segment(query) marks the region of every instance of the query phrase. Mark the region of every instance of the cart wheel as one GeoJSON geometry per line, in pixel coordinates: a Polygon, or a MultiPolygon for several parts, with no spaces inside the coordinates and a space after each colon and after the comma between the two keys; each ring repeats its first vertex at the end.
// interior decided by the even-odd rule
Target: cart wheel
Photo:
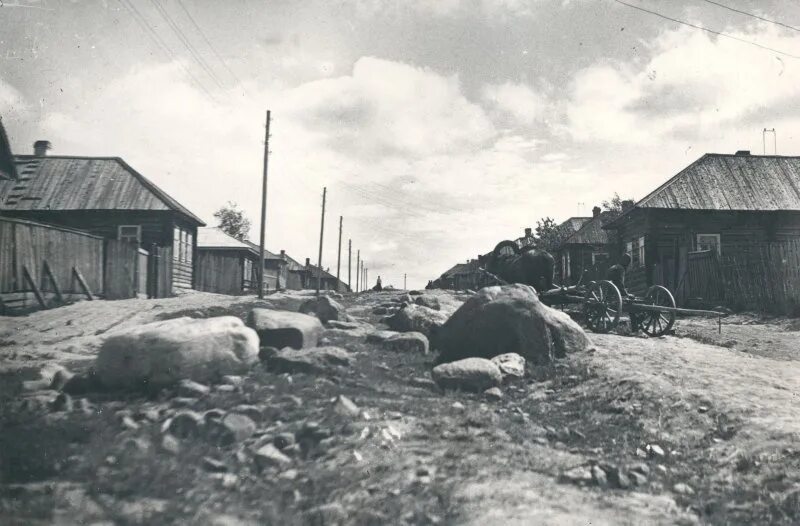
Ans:
{"type": "Polygon", "coordinates": [[[584,306],[584,312],[588,326],[593,332],[602,333],[608,333],[618,325],[619,320],[622,307],[622,298],[620,293],[616,286],[609,281],[601,281],[597,282],[593,282],[588,286],[584,306]]]}
{"type": "Polygon", "coordinates": [[[520,250],[516,242],[509,240],[504,240],[497,244],[492,252],[494,257],[514,255],[519,254],[520,250]]]}
{"type": "MultiPolygon", "coordinates": [[[[654,337],[661,336],[668,332],[674,324],[676,316],[674,311],[667,312],[657,311],[643,311],[638,314],[640,328],[650,336],[654,337]]],[[[650,288],[647,293],[642,304],[675,309],[676,304],[673,296],[668,289],[659,285],[655,285],[650,288]]]]}

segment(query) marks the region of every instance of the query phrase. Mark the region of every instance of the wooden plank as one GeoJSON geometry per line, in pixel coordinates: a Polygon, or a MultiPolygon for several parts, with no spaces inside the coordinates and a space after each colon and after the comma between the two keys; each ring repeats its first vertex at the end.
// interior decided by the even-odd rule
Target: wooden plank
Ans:
{"type": "Polygon", "coordinates": [[[44,309],[48,308],[43,296],[39,288],[28,270],[27,266],[23,265],[22,267],[23,275],[24,279],[31,288],[39,305],[44,309]]]}
{"type": "Polygon", "coordinates": [[[89,301],[92,301],[94,298],[91,291],[88,286],[83,276],[80,271],[77,267],[73,267],[72,270],[73,274],[77,280],[81,288],[89,301]]]}
{"type": "Polygon", "coordinates": [[[45,273],[50,281],[53,287],[56,298],[59,303],[64,303],[64,298],[62,294],[61,289],[46,259],[43,263],[43,269],[45,273]]]}

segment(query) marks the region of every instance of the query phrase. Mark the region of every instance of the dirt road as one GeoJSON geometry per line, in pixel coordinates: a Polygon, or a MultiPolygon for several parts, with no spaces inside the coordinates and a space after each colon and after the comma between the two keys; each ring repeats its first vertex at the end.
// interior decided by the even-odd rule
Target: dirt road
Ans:
{"type": "MultiPolygon", "coordinates": [[[[18,319],[3,319],[0,331],[0,359],[5,370],[0,435],[0,522],[15,524],[79,523],[106,520],[130,524],[176,523],[217,524],[709,524],[795,523],[800,519],[799,364],[791,359],[790,348],[769,358],[676,336],[654,339],[591,335],[595,348],[551,366],[530,369],[528,378],[506,386],[500,401],[465,393],[440,393],[428,379],[434,356],[390,351],[366,341],[366,332],[383,326],[373,309],[399,294],[385,291],[344,298],[348,311],[363,323],[361,331],[328,331],[330,343],[347,349],[357,360],[346,373],[277,375],[257,366],[237,389],[214,389],[209,396],[187,401],[167,392],[152,396],[89,395],[90,412],[55,413],[31,400],[50,401],[55,391],[23,392],[19,382],[47,362],[61,362],[76,370],[88,366],[106,330],[184,314],[199,317],[229,313],[243,316],[254,300],[202,294],[173,299],[83,303],[18,319]],[[187,407],[197,412],[226,411],[242,404],[256,406],[261,416],[255,437],[222,449],[195,438],[181,439],[179,451],[165,452],[161,428],[166,420],[187,407]],[[320,430],[322,438],[293,458],[289,467],[262,471],[253,468],[253,449],[267,440],[310,428],[320,430]],[[344,418],[330,409],[334,399],[344,394],[359,406],[359,416],[344,418]],[[622,480],[604,480],[591,473],[600,464],[610,473],[624,473],[622,480]]],[[[436,292],[446,312],[454,310],[466,296],[436,292]]],[[[267,304],[295,309],[301,298],[287,294],[270,298],[267,304]]],[[[774,327],[773,341],[784,341],[781,327],[774,327]]]]}

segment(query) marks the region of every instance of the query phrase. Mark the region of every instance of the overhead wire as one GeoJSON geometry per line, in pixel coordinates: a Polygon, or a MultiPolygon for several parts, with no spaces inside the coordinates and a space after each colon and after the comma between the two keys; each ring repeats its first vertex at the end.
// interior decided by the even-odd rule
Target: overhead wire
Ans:
{"type": "Polygon", "coordinates": [[[681,20],[638,6],[630,4],[621,0],[612,0],[615,2],[624,6],[638,10],[667,20],[690,27],[697,29],[726,38],[750,45],[775,53],[791,58],[800,59],[800,56],[789,53],[759,44],[755,42],[717,31],[681,20]]]}
{"type": "Polygon", "coordinates": [[[762,21],[770,23],[795,31],[800,32],[800,28],[795,27],[776,20],[772,20],[746,11],[740,10],[718,2],[711,0],[702,0],[708,3],[717,6],[730,11],[734,12],[757,19],[762,21]]]}
{"type": "Polygon", "coordinates": [[[171,60],[176,61],[188,77],[190,81],[204,93],[212,102],[216,102],[213,96],[204,85],[186,66],[182,61],[178,60],[177,56],[150,25],[144,17],[130,0],[118,0],[121,5],[128,11],[137,23],[150,37],[155,42],[157,47],[171,60]]]}
{"type": "Polygon", "coordinates": [[[197,51],[183,32],[180,27],[173,19],[162,5],[156,0],[151,0],[151,2],[159,13],[161,17],[165,20],[177,37],[188,50],[191,57],[200,67],[219,87],[225,89],[224,85],[207,63],[197,51]]]}

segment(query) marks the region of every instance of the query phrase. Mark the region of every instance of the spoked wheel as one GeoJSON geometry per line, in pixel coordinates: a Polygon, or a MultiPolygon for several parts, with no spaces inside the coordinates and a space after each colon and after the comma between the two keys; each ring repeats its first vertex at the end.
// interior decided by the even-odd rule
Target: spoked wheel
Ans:
{"type": "Polygon", "coordinates": [[[608,333],[618,325],[622,306],[622,298],[620,293],[616,286],[609,281],[590,282],[587,291],[584,306],[584,312],[588,326],[593,332],[602,333],[608,333]]]}
{"type": "Polygon", "coordinates": [[[511,256],[521,253],[520,252],[519,248],[515,241],[508,240],[504,240],[497,244],[493,251],[493,255],[496,257],[511,256]]]}
{"type": "MultiPolygon", "coordinates": [[[[661,336],[668,332],[673,326],[677,315],[674,311],[666,311],[648,310],[637,312],[637,325],[648,335],[654,337],[661,336]]],[[[650,288],[647,293],[642,304],[655,307],[664,307],[674,309],[676,305],[674,298],[670,291],[664,287],[659,285],[655,285],[650,288]]]]}

